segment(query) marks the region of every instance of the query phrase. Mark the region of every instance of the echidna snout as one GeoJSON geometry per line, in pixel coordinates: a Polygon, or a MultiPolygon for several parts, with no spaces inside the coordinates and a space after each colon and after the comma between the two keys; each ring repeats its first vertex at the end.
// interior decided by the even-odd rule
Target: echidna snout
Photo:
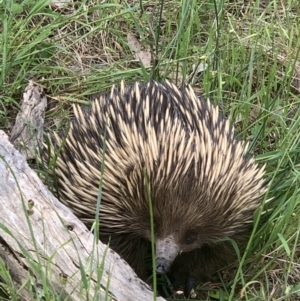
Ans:
{"type": "Polygon", "coordinates": [[[180,248],[179,250],[179,245],[176,243],[173,235],[169,235],[169,236],[163,239],[158,239],[156,242],[156,269],[157,273],[162,274],[167,273],[169,270],[174,260],[177,256],[179,254],[180,248]]]}
{"type": "Polygon", "coordinates": [[[164,258],[157,258],[156,261],[156,270],[158,274],[164,274],[168,272],[170,268],[171,264],[172,263],[164,258]]]}

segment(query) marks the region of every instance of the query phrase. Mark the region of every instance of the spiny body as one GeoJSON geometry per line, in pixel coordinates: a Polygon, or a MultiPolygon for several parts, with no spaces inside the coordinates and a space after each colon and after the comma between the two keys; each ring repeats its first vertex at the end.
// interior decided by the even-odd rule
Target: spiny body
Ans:
{"type": "MultiPolygon", "coordinates": [[[[57,160],[56,173],[58,177],[60,198],[86,224],[91,225],[94,219],[102,167],[104,163],[102,182],[102,195],[100,213],[100,240],[106,242],[130,264],[141,278],[146,279],[145,258],[151,237],[149,195],[152,203],[155,236],[157,272],[162,273],[170,271],[176,284],[183,281],[188,283],[188,291],[196,284],[234,258],[235,252],[230,242],[220,241],[225,238],[230,238],[241,244],[247,240],[250,232],[254,213],[258,206],[265,189],[263,177],[264,172],[247,153],[247,145],[235,139],[234,129],[230,126],[229,121],[222,117],[218,108],[212,105],[209,100],[199,99],[190,87],[179,89],[169,82],[161,83],[151,81],[147,83],[121,84],[120,88],[112,88],[111,93],[99,95],[93,102],[89,111],[75,105],[75,117],[71,124],[67,139],[57,160]],[[149,186],[150,194],[146,191],[149,186]]],[[[56,135],[56,143],[61,143],[60,139],[56,135]]]]}

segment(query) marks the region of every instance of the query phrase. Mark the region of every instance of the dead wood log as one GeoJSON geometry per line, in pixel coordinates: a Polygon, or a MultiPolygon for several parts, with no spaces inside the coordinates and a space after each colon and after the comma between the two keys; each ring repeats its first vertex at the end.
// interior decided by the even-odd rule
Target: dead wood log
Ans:
{"type": "Polygon", "coordinates": [[[29,83],[26,87],[21,102],[21,109],[18,114],[16,118],[15,124],[11,131],[10,140],[17,149],[28,159],[34,158],[39,146],[43,145],[43,128],[45,115],[45,111],[47,106],[47,99],[43,87],[39,85],[34,83],[33,81],[29,81],[29,83]]]}
{"type": "MultiPolygon", "coordinates": [[[[105,297],[107,291],[112,300],[129,301],[142,301],[153,300],[153,295],[149,286],[140,280],[129,266],[121,257],[99,241],[95,242],[93,234],[89,232],[85,225],[74,216],[69,209],[59,202],[43,184],[34,171],[29,168],[24,157],[12,146],[4,132],[0,130],[0,251],[0,255],[10,271],[11,276],[18,287],[24,286],[23,293],[24,300],[28,298],[26,294],[26,289],[34,280],[38,289],[43,290],[43,283],[48,282],[48,289],[60,294],[62,298],[69,296],[69,300],[86,300],[91,298],[95,295],[96,287],[100,286],[99,300],[110,300],[105,297]],[[90,278],[90,290],[84,291],[82,273],[90,278]],[[102,277],[98,276],[102,270],[102,277]],[[103,261],[103,269],[100,268],[103,261]]],[[[159,296],[157,300],[165,300],[159,296]]]]}

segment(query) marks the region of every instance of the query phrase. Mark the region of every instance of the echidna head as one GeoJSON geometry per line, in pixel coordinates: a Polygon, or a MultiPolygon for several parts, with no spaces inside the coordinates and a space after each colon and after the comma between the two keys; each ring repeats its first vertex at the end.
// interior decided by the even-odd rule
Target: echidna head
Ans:
{"type": "MultiPolygon", "coordinates": [[[[156,265],[158,273],[166,273],[170,268],[173,262],[178,255],[182,253],[189,252],[193,250],[201,248],[203,245],[212,244],[223,238],[227,236],[226,231],[217,225],[214,225],[214,221],[210,220],[199,224],[199,220],[197,226],[194,226],[187,222],[182,221],[181,225],[183,225],[183,227],[180,226],[180,224],[174,224],[173,227],[168,229],[170,230],[163,235],[158,234],[155,241],[156,249],[156,265]]],[[[213,219],[213,216],[210,217],[213,219]]]]}
{"type": "Polygon", "coordinates": [[[156,249],[156,268],[158,273],[164,273],[168,272],[172,264],[176,257],[182,253],[190,252],[190,251],[201,248],[204,245],[216,244],[218,240],[223,239],[227,235],[222,231],[224,230],[213,225],[213,221],[210,221],[210,224],[208,223],[195,227],[190,226],[190,228],[176,228],[171,232],[164,236],[158,236],[155,241],[156,249]]]}

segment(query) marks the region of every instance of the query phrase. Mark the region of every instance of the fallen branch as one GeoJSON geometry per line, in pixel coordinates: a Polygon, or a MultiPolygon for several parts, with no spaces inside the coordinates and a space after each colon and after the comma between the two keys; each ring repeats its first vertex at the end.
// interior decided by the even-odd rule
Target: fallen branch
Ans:
{"type": "Polygon", "coordinates": [[[21,102],[21,108],[16,118],[15,124],[11,131],[10,140],[15,147],[28,159],[34,158],[39,146],[43,145],[43,128],[44,124],[45,112],[47,105],[47,99],[43,87],[37,84],[30,80],[29,83],[26,87],[21,102]]]}

